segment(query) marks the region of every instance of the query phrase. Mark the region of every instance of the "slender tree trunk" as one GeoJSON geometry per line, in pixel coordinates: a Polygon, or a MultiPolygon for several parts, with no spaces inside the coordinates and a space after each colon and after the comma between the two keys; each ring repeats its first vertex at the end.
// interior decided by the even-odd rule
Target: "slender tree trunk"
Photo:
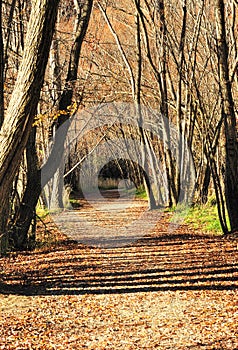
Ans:
{"type": "MultiPolygon", "coordinates": [[[[158,65],[153,59],[153,51],[151,50],[150,43],[149,34],[147,29],[145,17],[141,8],[138,0],[134,0],[140,19],[143,32],[146,52],[148,60],[158,84],[161,101],[160,104],[160,111],[162,116],[161,120],[163,131],[163,150],[167,183],[167,198],[169,207],[172,207],[173,203],[176,204],[177,193],[176,188],[176,181],[174,161],[171,151],[170,134],[170,129],[167,124],[166,119],[169,119],[168,110],[168,100],[167,77],[168,70],[167,69],[168,59],[167,55],[168,47],[168,35],[165,14],[165,7],[164,0],[157,0],[157,10],[159,17],[159,23],[154,23],[155,27],[159,31],[156,34],[157,38],[160,38],[159,46],[157,48],[157,55],[159,56],[158,65]]],[[[151,21],[155,21],[153,17],[151,21]]]]}
{"type": "Polygon", "coordinates": [[[236,120],[233,96],[232,95],[232,89],[229,75],[228,48],[226,37],[225,15],[224,2],[223,0],[216,0],[217,30],[218,52],[220,76],[220,83],[222,103],[222,110],[224,118],[225,126],[226,150],[226,192],[226,201],[230,223],[232,233],[233,232],[238,232],[238,210],[237,212],[238,204],[238,149],[236,129],[236,120]]]}
{"type": "MultiPolygon", "coordinates": [[[[59,110],[64,112],[58,119],[55,126],[56,130],[70,117],[70,113],[68,109],[72,104],[73,100],[73,96],[75,85],[78,75],[78,69],[81,49],[88,25],[92,8],[93,2],[92,0],[85,1],[83,5],[82,5],[80,0],[74,0],[75,9],[77,13],[76,18],[74,32],[74,41],[71,50],[70,58],[67,75],[65,87],[62,95],[59,100],[59,110]]],[[[64,180],[63,181],[64,167],[64,161],[62,160],[56,172],[53,177],[52,182],[53,186],[50,201],[50,208],[53,209],[64,208],[63,200],[64,180]]]]}
{"type": "MultiPolygon", "coordinates": [[[[141,150],[143,167],[144,167],[142,174],[143,174],[143,180],[145,188],[147,193],[149,209],[153,209],[156,207],[156,203],[153,192],[151,186],[150,179],[148,173],[149,169],[148,162],[146,158],[148,147],[148,142],[145,141],[147,137],[144,130],[141,126],[143,122],[142,118],[141,109],[141,89],[142,67],[142,49],[140,23],[141,19],[138,12],[136,15],[136,51],[137,58],[136,67],[136,74],[134,74],[133,68],[129,61],[117,34],[113,27],[105,9],[99,4],[99,8],[112,34],[115,39],[116,44],[119,51],[128,71],[132,97],[135,107],[135,111],[138,118],[139,122],[138,130],[141,138],[142,146],[141,150]]],[[[137,9],[140,9],[140,0],[134,0],[137,9]]]]}
{"type": "MultiPolygon", "coordinates": [[[[168,49],[167,34],[167,30],[165,12],[165,7],[164,0],[158,0],[158,11],[160,22],[160,29],[162,56],[160,66],[161,64],[161,78],[156,80],[160,81],[159,85],[160,89],[161,99],[161,108],[162,118],[169,119],[168,102],[167,76],[167,53],[168,49]]],[[[164,155],[165,167],[167,179],[168,203],[169,207],[172,207],[174,201],[176,205],[175,177],[175,173],[174,169],[172,156],[171,152],[170,135],[170,128],[167,128],[164,124],[163,130],[164,134],[166,133],[164,141],[166,140],[166,143],[164,145],[164,155]]],[[[157,72],[157,76],[159,76],[160,72],[157,72]]]]}
{"type": "Polygon", "coordinates": [[[206,204],[208,200],[208,193],[211,177],[211,172],[210,165],[207,163],[203,182],[201,188],[201,202],[202,204],[206,204]]]}
{"type": "MultiPolygon", "coordinates": [[[[82,6],[80,0],[74,0],[77,12],[77,19],[75,25],[75,36],[70,55],[70,59],[69,63],[68,70],[65,87],[59,103],[59,111],[68,111],[68,107],[72,104],[73,94],[78,75],[78,69],[81,50],[84,38],[86,34],[91,13],[93,4],[93,0],[84,1],[82,6]]],[[[63,124],[63,122],[71,116],[68,114],[62,114],[57,121],[57,127],[63,124]]]]}
{"type": "MultiPolygon", "coordinates": [[[[141,90],[142,68],[142,50],[140,22],[140,18],[138,12],[135,17],[136,27],[136,44],[137,62],[135,91],[134,100],[136,108],[136,113],[139,120],[139,131],[142,143],[142,149],[141,147],[143,167],[144,169],[143,176],[144,186],[147,194],[148,200],[148,205],[150,210],[155,209],[156,205],[155,197],[151,185],[151,180],[149,176],[149,162],[152,168],[154,165],[152,159],[153,158],[151,154],[150,144],[148,141],[148,136],[143,128],[143,116],[141,112],[141,90]],[[147,156],[150,160],[150,163],[147,158],[147,156]]],[[[138,0],[138,6],[140,8],[140,0],[138,0]]]]}
{"type": "MultiPolygon", "coordinates": [[[[59,37],[58,39],[55,32],[50,53],[50,68],[52,83],[52,87],[50,93],[52,102],[55,108],[59,109],[59,101],[62,88],[61,79],[60,67],[59,50],[59,37]]],[[[64,164],[61,165],[54,175],[53,179],[47,187],[48,192],[46,198],[47,196],[47,202],[48,208],[52,210],[60,208],[63,208],[63,192],[64,184],[63,177],[62,173],[64,172],[64,164]]],[[[51,128],[51,133],[54,137],[57,127],[54,123],[51,128]]]]}

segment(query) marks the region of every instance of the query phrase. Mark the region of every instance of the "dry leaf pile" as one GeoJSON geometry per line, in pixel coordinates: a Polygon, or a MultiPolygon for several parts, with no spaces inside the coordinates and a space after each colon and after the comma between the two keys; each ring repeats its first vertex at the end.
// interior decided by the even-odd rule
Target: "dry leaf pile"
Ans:
{"type": "MultiPolygon", "coordinates": [[[[172,232],[168,232],[169,213],[164,213],[153,231],[126,246],[120,247],[97,248],[67,240],[60,234],[58,242],[49,249],[43,248],[33,252],[15,254],[1,259],[0,286],[1,290],[0,299],[0,349],[26,350],[31,349],[89,349],[93,350],[120,349],[130,350],[141,349],[238,349],[238,269],[237,262],[238,238],[229,239],[220,237],[212,237],[182,225],[172,232]]],[[[133,216],[137,210],[141,212],[142,205],[127,211],[120,220],[125,221],[125,215],[133,216]]],[[[84,207],[84,220],[92,220],[92,209],[84,207]]],[[[102,223],[97,213],[97,225],[106,225],[106,216],[102,215],[102,223]]],[[[110,225],[113,218],[108,219],[110,225]]]]}

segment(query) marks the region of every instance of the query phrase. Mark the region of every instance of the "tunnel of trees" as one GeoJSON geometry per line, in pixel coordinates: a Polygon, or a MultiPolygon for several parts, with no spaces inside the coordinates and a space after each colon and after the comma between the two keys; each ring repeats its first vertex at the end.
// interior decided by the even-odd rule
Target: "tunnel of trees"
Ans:
{"type": "Polygon", "coordinates": [[[99,178],[108,179],[106,178],[116,179],[114,180],[121,179],[128,179],[135,184],[136,188],[138,188],[143,185],[143,170],[140,166],[129,159],[115,159],[104,165],[99,174],[99,178]]]}
{"type": "Polygon", "coordinates": [[[185,145],[188,149],[194,168],[193,203],[206,203],[210,196],[215,196],[222,229],[225,234],[238,232],[238,154],[237,131],[238,88],[237,1],[216,0],[213,4],[204,1],[128,0],[122,2],[115,0],[105,2],[89,0],[43,0],[21,1],[0,1],[0,234],[0,251],[4,254],[10,249],[29,249],[31,239],[30,229],[36,217],[36,206],[43,202],[47,192],[55,206],[63,207],[62,196],[64,186],[68,183],[74,187],[83,161],[91,156],[97,158],[102,157],[97,151],[99,144],[103,153],[103,142],[112,142],[117,138],[137,141],[140,146],[141,161],[139,165],[129,155],[106,162],[99,176],[106,178],[129,178],[138,187],[143,183],[148,195],[148,205],[150,209],[156,208],[161,196],[161,168],[166,182],[166,205],[171,206],[178,204],[183,193],[183,186],[190,176],[188,168],[183,168],[185,145]],[[82,130],[90,125],[92,132],[73,145],[74,149],[63,163],[64,145],[71,121],[78,112],[104,104],[121,103],[134,106],[134,114],[139,124],[121,126],[120,118],[114,122],[92,123],[93,114],[80,126],[82,130]],[[151,111],[155,110],[164,117],[157,122],[157,134],[143,127],[141,122],[144,111],[142,106],[151,111]],[[174,139],[173,130],[166,121],[177,128],[178,136],[174,139]],[[185,182],[180,181],[182,172],[185,182]],[[48,183],[54,184],[51,191],[48,183]]]}

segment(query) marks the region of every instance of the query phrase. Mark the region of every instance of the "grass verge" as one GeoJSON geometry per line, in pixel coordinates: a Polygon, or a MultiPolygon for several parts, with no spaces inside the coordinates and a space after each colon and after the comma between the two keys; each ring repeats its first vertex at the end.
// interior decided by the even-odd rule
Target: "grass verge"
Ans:
{"type": "Polygon", "coordinates": [[[222,231],[218,215],[217,206],[213,206],[208,203],[209,204],[203,205],[198,205],[190,209],[186,218],[185,219],[185,223],[192,225],[195,228],[209,233],[213,233],[217,235],[222,235],[222,231]]]}
{"type": "MultiPolygon", "coordinates": [[[[222,235],[223,233],[219,219],[217,206],[214,198],[212,196],[205,205],[195,205],[191,207],[184,207],[184,206],[173,208],[167,210],[174,212],[171,222],[176,222],[181,221],[189,225],[195,229],[198,229],[206,233],[217,235],[222,235]]],[[[228,230],[229,228],[229,220],[227,215],[228,230]]]]}

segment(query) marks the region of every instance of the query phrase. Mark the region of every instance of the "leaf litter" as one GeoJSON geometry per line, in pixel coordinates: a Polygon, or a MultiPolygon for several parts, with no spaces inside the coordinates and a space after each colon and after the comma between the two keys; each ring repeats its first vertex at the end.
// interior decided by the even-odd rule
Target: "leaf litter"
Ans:
{"type": "MultiPolygon", "coordinates": [[[[92,247],[70,240],[54,228],[50,220],[46,225],[52,225],[54,232],[54,240],[50,247],[43,247],[31,252],[13,253],[6,257],[0,259],[1,268],[0,277],[0,349],[26,350],[31,349],[89,349],[93,350],[120,349],[130,350],[141,349],[238,349],[238,270],[237,259],[238,237],[226,238],[219,236],[210,236],[183,224],[171,233],[168,229],[171,213],[163,213],[153,232],[146,233],[138,240],[131,243],[127,246],[112,248],[92,247]]],[[[125,221],[125,215],[135,215],[144,205],[142,201],[140,205],[128,210],[120,219],[122,225],[125,221]]],[[[92,210],[86,206],[83,213],[85,220],[92,214],[92,210]]],[[[101,221],[97,212],[98,225],[107,225],[107,219],[104,214],[101,221]]],[[[108,225],[112,224],[110,216],[108,225]]]]}

